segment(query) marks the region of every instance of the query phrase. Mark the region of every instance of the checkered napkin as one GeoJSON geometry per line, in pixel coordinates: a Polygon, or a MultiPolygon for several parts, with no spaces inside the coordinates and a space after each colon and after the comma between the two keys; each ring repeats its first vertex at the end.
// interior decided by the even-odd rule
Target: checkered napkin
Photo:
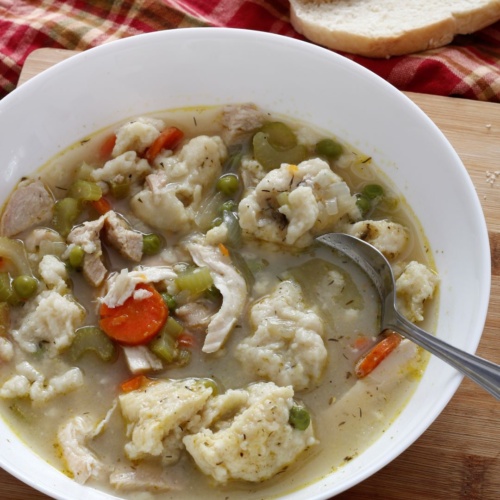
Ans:
{"type": "MultiPolygon", "coordinates": [[[[264,31],[302,39],[289,23],[289,6],[287,0],[97,0],[91,2],[76,0],[0,0],[0,98],[15,88],[23,64],[30,52],[40,47],[49,47],[84,50],[114,40],[143,33],[176,28],[203,26],[222,26],[264,31]]],[[[500,22],[471,35],[456,37],[452,45],[416,54],[385,59],[375,59],[343,54],[376,73],[401,90],[448,96],[454,96],[500,103],[500,22]]]]}

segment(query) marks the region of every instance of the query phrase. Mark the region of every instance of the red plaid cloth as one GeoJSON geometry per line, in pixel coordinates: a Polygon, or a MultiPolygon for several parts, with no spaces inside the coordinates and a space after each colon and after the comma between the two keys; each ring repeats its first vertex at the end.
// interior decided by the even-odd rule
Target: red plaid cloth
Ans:
{"type": "MultiPolygon", "coordinates": [[[[49,47],[82,50],[113,40],[143,33],[175,28],[199,26],[225,26],[270,32],[301,39],[289,23],[289,6],[287,0],[97,0],[91,2],[76,0],[0,0],[0,98],[15,88],[23,64],[30,52],[40,47],[49,47]]],[[[380,60],[344,54],[382,77],[401,90],[448,96],[456,96],[500,103],[500,22],[472,35],[456,37],[454,43],[446,47],[412,55],[380,60]]]]}

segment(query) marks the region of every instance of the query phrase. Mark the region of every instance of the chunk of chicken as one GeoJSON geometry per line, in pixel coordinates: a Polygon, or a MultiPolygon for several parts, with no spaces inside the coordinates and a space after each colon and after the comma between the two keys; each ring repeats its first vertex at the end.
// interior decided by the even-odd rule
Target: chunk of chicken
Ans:
{"type": "Polygon", "coordinates": [[[140,262],[143,255],[143,234],[132,229],[125,219],[112,210],[106,214],[105,224],[104,224],[107,240],[122,256],[134,262],[140,262]]]}
{"type": "Polygon", "coordinates": [[[231,144],[235,142],[247,133],[257,129],[262,126],[265,120],[265,115],[258,107],[250,103],[244,103],[246,104],[226,105],[223,109],[222,120],[223,130],[222,137],[227,144],[231,144]]]}
{"type": "Polygon", "coordinates": [[[0,224],[0,234],[9,237],[14,236],[35,225],[47,222],[51,219],[54,205],[54,199],[52,195],[40,180],[27,180],[20,183],[9,199],[5,208],[0,224]]]}
{"type": "Polygon", "coordinates": [[[82,247],[85,253],[83,261],[82,270],[84,276],[88,283],[95,287],[99,287],[103,282],[107,274],[107,270],[103,262],[103,256],[102,247],[100,239],[100,233],[104,225],[106,217],[102,215],[99,219],[92,221],[88,221],[72,229],[67,238],[68,243],[78,245],[82,247]]]}
{"type": "Polygon", "coordinates": [[[195,263],[199,266],[206,266],[210,269],[214,284],[222,295],[222,304],[218,312],[212,316],[207,328],[207,333],[202,350],[207,353],[212,353],[219,350],[242,314],[246,301],[247,289],[245,280],[232,264],[230,257],[223,255],[218,247],[214,247],[194,242],[189,242],[187,247],[195,263]]]}
{"type": "Polygon", "coordinates": [[[63,458],[70,472],[78,483],[83,484],[91,477],[97,478],[103,475],[105,468],[103,464],[90,449],[86,446],[86,442],[89,438],[93,437],[96,426],[89,415],[80,415],[72,418],[60,427],[57,434],[58,443],[62,453],[63,458]]]}

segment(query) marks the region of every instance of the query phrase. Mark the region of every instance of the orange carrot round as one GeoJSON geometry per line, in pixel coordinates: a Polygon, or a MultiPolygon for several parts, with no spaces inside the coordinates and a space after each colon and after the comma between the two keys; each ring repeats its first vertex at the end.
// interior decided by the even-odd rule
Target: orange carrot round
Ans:
{"type": "Polygon", "coordinates": [[[146,344],[154,338],[163,326],[168,316],[168,309],[160,293],[152,286],[148,284],[138,284],[135,290],[144,289],[152,294],[147,297],[139,299],[132,296],[127,299],[123,304],[113,308],[109,307],[103,303],[100,308],[100,315],[99,326],[109,337],[121,344],[131,346],[146,344]]]}
{"type": "Polygon", "coordinates": [[[141,374],[126,380],[120,384],[121,391],[127,393],[139,389],[148,383],[149,379],[145,376],[141,374]]]}
{"type": "Polygon", "coordinates": [[[184,134],[181,130],[176,127],[168,127],[160,133],[160,135],[153,142],[146,151],[145,156],[146,160],[152,162],[160,152],[163,149],[173,149],[177,146],[184,136],[184,134]]]}
{"type": "Polygon", "coordinates": [[[401,336],[396,333],[391,333],[384,338],[374,346],[359,360],[355,367],[355,371],[358,378],[363,378],[370,374],[401,342],[401,336]]]}

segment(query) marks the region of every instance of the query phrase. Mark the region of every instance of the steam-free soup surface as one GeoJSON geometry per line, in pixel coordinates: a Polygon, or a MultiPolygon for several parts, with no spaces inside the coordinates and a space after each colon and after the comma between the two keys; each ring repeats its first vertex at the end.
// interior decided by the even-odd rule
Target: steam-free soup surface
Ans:
{"type": "Polygon", "coordinates": [[[373,244],[385,254],[396,272],[399,309],[414,323],[430,319],[438,281],[418,221],[369,158],[346,143],[308,125],[245,104],[164,112],[134,119],[86,137],[19,184],[4,207],[1,223],[0,316],[0,396],[2,416],[34,451],[74,480],[129,498],[268,498],[299,489],[354,459],[387,429],[415,388],[426,361],[418,348],[394,335],[380,335],[378,298],[367,277],[344,257],[314,244],[314,237],[331,231],[348,232],[373,244]]]}

